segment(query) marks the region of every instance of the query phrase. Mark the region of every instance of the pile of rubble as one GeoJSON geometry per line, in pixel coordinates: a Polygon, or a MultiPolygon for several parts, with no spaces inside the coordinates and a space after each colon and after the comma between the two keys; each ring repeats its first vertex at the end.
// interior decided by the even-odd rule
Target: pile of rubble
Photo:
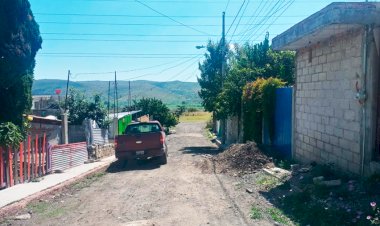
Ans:
{"type": "Polygon", "coordinates": [[[274,166],[272,159],[266,155],[257,147],[256,143],[252,142],[249,142],[245,144],[233,144],[223,152],[211,158],[215,164],[215,173],[224,173],[231,174],[237,176],[256,172],[264,168],[269,168],[274,166]]]}

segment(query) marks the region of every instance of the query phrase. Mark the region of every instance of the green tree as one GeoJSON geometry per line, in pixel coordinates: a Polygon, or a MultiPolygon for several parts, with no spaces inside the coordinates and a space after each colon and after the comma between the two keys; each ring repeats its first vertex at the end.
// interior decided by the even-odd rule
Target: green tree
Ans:
{"type": "Polygon", "coordinates": [[[205,60],[199,65],[199,69],[201,73],[199,79],[198,77],[198,82],[201,88],[198,93],[202,100],[202,104],[206,111],[213,112],[217,110],[216,103],[217,105],[217,97],[220,93],[222,91],[223,81],[225,79],[222,75],[222,63],[226,53],[223,53],[223,47],[218,43],[214,43],[211,41],[208,42],[207,49],[208,53],[205,54],[205,60]]]}
{"type": "Polygon", "coordinates": [[[252,82],[259,78],[264,78],[266,79],[272,77],[278,78],[290,85],[294,84],[294,60],[295,56],[293,52],[288,51],[282,52],[276,52],[271,50],[269,44],[269,35],[267,34],[263,42],[253,45],[247,43],[241,47],[237,46],[235,53],[230,55],[230,69],[220,92],[215,99],[215,107],[218,118],[224,118],[228,116],[241,116],[241,99],[243,92],[243,88],[248,82],[252,82]]]}
{"type": "Polygon", "coordinates": [[[42,40],[40,36],[39,27],[34,18],[28,0],[0,0],[0,102],[1,106],[0,111],[0,123],[11,122],[20,127],[24,131],[24,119],[23,114],[28,113],[31,108],[31,91],[33,80],[33,72],[35,64],[35,58],[37,51],[41,48],[42,40]]]}
{"type": "Polygon", "coordinates": [[[143,114],[149,114],[149,116],[152,116],[154,120],[158,120],[162,125],[166,127],[170,127],[175,126],[179,122],[174,114],[170,112],[169,108],[160,100],[153,98],[143,98],[136,102],[134,104],[138,110],[139,109],[142,110],[143,114]]]}
{"type": "MultiPolygon", "coordinates": [[[[99,127],[104,128],[108,126],[107,115],[107,111],[104,105],[101,100],[101,96],[97,94],[93,96],[93,102],[88,101],[83,93],[79,91],[74,89],[70,89],[70,94],[67,100],[68,112],[68,119],[70,124],[77,125],[81,125],[86,118],[89,119],[95,120],[99,126],[99,127]]],[[[65,103],[60,103],[63,105],[65,103]]]]}

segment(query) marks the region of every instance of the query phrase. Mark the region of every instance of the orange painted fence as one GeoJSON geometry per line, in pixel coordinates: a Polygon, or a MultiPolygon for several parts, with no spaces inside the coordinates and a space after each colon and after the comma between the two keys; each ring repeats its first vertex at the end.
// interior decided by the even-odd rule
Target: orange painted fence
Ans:
{"type": "Polygon", "coordinates": [[[50,172],[50,151],[47,147],[46,138],[46,134],[41,135],[37,135],[33,137],[29,136],[24,142],[20,143],[19,148],[5,147],[0,147],[0,189],[13,186],[20,183],[30,182],[39,177],[43,176],[49,172],[50,172]]]}

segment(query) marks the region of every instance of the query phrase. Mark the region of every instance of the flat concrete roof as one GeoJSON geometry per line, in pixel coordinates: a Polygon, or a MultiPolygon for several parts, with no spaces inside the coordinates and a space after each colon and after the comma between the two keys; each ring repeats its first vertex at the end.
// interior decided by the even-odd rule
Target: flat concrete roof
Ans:
{"type": "Polygon", "coordinates": [[[322,41],[334,35],[340,34],[353,29],[358,28],[364,25],[368,25],[372,24],[376,25],[380,25],[380,2],[358,2],[352,3],[340,2],[338,3],[332,3],[323,9],[300,22],[281,34],[275,37],[272,41],[272,48],[275,50],[297,50],[322,41]]]}

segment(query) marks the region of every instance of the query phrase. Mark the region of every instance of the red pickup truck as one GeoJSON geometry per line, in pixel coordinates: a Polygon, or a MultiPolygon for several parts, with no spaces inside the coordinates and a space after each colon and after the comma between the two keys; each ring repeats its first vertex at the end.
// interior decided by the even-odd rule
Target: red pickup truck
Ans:
{"type": "Polygon", "coordinates": [[[166,136],[163,128],[158,121],[149,121],[147,122],[140,122],[132,123],[128,125],[123,135],[116,136],[115,141],[115,155],[117,159],[122,160],[147,159],[156,157],[159,158],[161,164],[167,164],[167,146],[165,140],[166,136]]]}

